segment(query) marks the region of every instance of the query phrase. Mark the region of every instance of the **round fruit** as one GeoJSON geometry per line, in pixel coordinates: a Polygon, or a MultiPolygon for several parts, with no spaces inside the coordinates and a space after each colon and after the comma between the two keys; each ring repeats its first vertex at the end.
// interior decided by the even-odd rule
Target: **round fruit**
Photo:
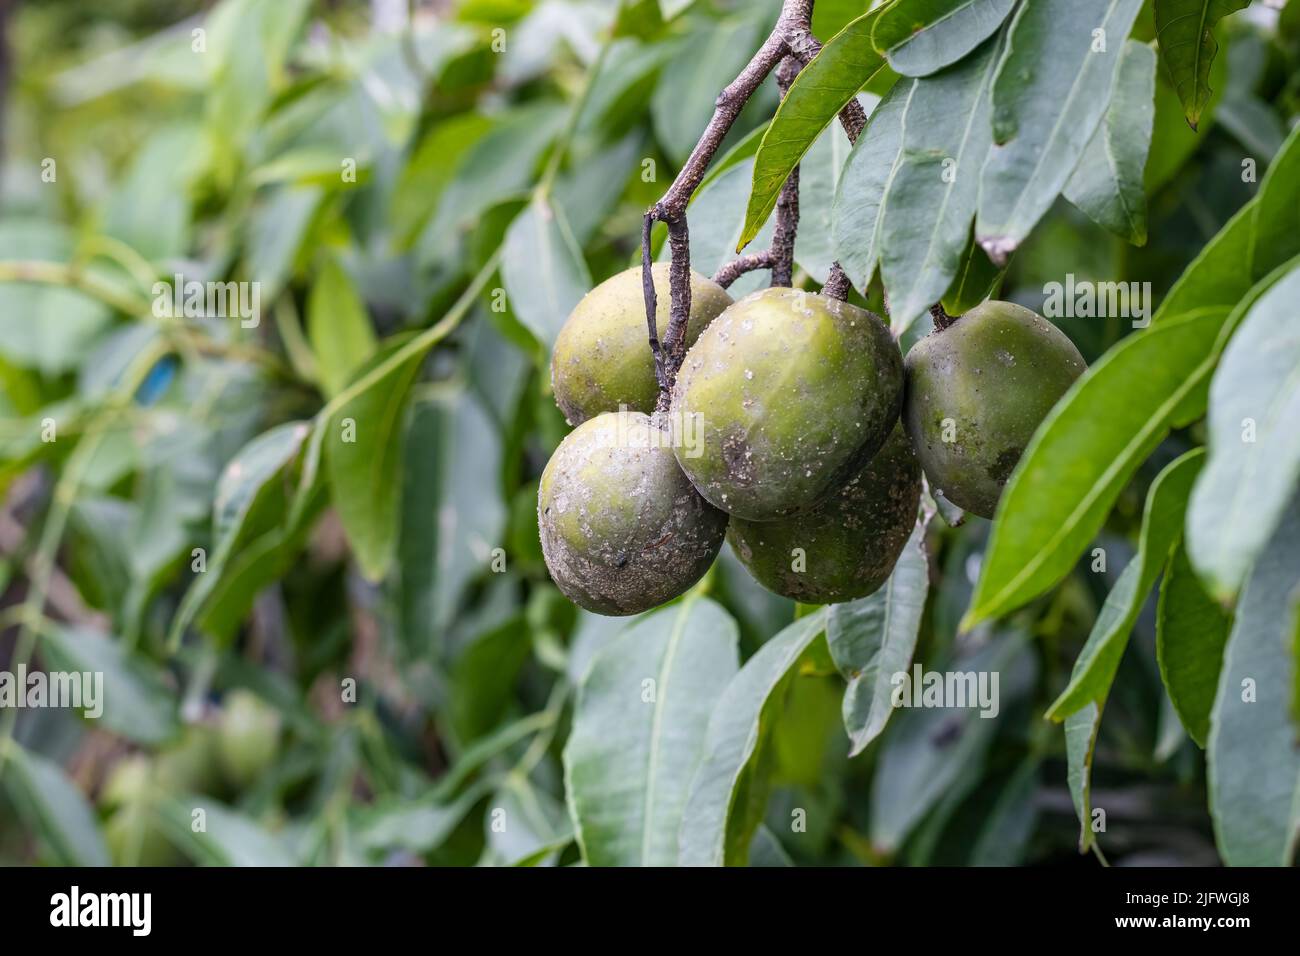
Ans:
{"type": "Polygon", "coordinates": [[[734,551],[750,572],[766,588],[788,598],[810,604],[830,604],[861,598],[877,590],[886,581],[914,526],[920,497],[920,466],[901,426],[896,425],[883,448],[850,480],[814,510],[794,517],[771,522],[755,522],[732,517],[727,536],[734,551]]]}
{"type": "Polygon", "coordinates": [[[101,803],[111,810],[102,831],[113,863],[117,865],[172,866],[184,863],[184,858],[164,835],[154,802],[157,798],[171,795],[171,791],[158,779],[155,765],[144,755],[134,755],[120,761],[114,765],[101,790],[101,803]]]}
{"type": "Polygon", "coordinates": [[[710,324],[686,356],[674,387],[672,411],[679,437],[674,443],[679,462],[700,493],[713,505],[739,517],[757,521],[772,520],[811,509],[842,484],[880,448],[897,419],[902,400],[903,371],[901,354],[883,323],[872,313],[821,295],[783,288],[772,288],[744,297],[710,324]]]}
{"type": "Polygon", "coordinates": [[[989,301],[968,312],[946,329],[935,332],[918,342],[906,356],[907,384],[903,420],[931,485],[953,504],[975,514],[992,518],[1002,490],[1031,436],[1059,398],[1087,367],[1073,343],[1056,327],[1029,309],[1007,302],[989,301]]]}
{"type": "Polygon", "coordinates": [[[226,698],[218,726],[217,748],[220,765],[231,786],[245,788],[269,768],[278,753],[281,721],[278,711],[247,690],[231,691],[226,698]]]}
{"type": "Polygon", "coordinates": [[[538,502],[540,535],[545,560],[553,581],[568,598],[588,610],[607,615],[629,615],[657,606],[683,593],[707,571],[721,548],[728,516],[708,505],[682,473],[669,446],[672,437],[640,412],[603,414],[583,424],[564,439],[545,468],[540,482],[538,502]]]}
{"type": "Polygon", "coordinates": [[[215,728],[209,725],[195,723],[186,726],[178,743],[157,755],[155,776],[161,788],[167,793],[211,793],[218,787],[218,748],[215,728]]]}
{"type": "MultiPolygon", "coordinates": [[[[618,411],[620,405],[649,414],[654,410],[658,394],[653,358],[647,343],[647,329],[641,267],[636,267],[613,276],[589,292],[573,310],[557,337],[552,358],[552,381],[556,402],[573,426],[606,412],[618,411]]],[[[686,333],[687,347],[694,343],[703,329],[733,301],[723,288],[702,275],[691,272],[691,306],[686,333]]],[[[657,296],[656,325],[661,342],[667,331],[670,311],[669,265],[662,262],[651,267],[657,296]]]]}

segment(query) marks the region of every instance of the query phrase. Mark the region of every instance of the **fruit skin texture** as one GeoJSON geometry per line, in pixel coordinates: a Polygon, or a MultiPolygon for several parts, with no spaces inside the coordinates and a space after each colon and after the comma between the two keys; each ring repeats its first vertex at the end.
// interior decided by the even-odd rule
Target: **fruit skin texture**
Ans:
{"type": "Polygon", "coordinates": [[[673,423],[685,433],[675,444],[679,462],[702,495],[714,506],[747,520],[773,520],[812,509],[854,473],[880,448],[897,419],[902,402],[903,368],[901,353],[881,320],[872,313],[821,295],[783,288],[771,288],[746,296],[713,321],[688,352],[673,389],[673,423]]]}
{"type": "Polygon", "coordinates": [[[813,511],[778,521],[754,522],[732,517],[727,537],[738,558],[764,587],[785,597],[809,604],[832,604],[864,597],[876,591],[888,578],[915,524],[921,489],[921,468],[901,425],[896,425],[883,448],[850,480],[813,511]],[[795,548],[804,549],[804,570],[794,570],[795,548]]]}
{"type": "Polygon", "coordinates": [[[593,612],[615,616],[634,614],[666,602],[684,592],[707,571],[721,548],[728,516],[708,505],[682,473],[668,444],[671,438],[642,413],[603,414],[583,424],[564,439],[545,468],[540,482],[538,503],[540,536],[547,567],[555,583],[570,600],[593,612]]]}
{"type": "Polygon", "coordinates": [[[1084,371],[1087,365],[1067,335],[1033,311],[1008,302],[988,301],[962,316],[946,329],[935,332],[918,342],[906,356],[907,385],[903,420],[931,485],[953,504],[975,514],[992,519],[1003,487],[1032,435],[1058,399],[1084,371]],[[944,419],[952,419],[951,441],[944,442],[944,419]]]}
{"type": "Polygon", "coordinates": [[[274,761],[279,750],[279,738],[281,723],[279,712],[250,691],[239,689],[230,692],[226,697],[218,726],[217,748],[220,765],[227,780],[232,787],[242,790],[263,774],[274,761]]]}
{"type": "MultiPolygon", "coordinates": [[[[571,425],[577,425],[602,413],[617,411],[620,405],[648,414],[653,411],[659,394],[652,354],[649,350],[641,268],[636,267],[613,276],[590,291],[573,310],[557,337],[552,358],[552,383],[556,401],[571,425]]],[[[686,346],[693,344],[706,326],[734,301],[722,287],[692,270],[691,277],[691,308],[687,325],[686,346]]],[[[667,331],[670,309],[669,264],[663,263],[651,267],[657,296],[656,325],[661,342],[667,331]]]]}

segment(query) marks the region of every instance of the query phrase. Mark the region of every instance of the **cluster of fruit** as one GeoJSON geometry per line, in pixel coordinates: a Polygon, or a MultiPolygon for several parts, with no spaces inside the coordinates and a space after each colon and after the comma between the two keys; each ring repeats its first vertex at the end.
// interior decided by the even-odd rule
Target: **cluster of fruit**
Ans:
{"type": "MultiPolygon", "coordinates": [[[[550,575],[564,594],[586,609],[609,616],[635,614],[677,597],[704,576],[727,537],[743,565],[769,590],[804,603],[835,603],[869,595],[886,580],[916,521],[923,470],[936,492],[970,512],[992,518],[1001,490],[1036,427],[1086,365],[1068,337],[1034,312],[1010,303],[989,301],[915,344],[905,360],[884,323],[873,313],[832,298],[791,288],[770,288],[734,301],[722,287],[692,272],[686,356],[673,385],[669,410],[656,409],[658,388],[646,334],[641,269],[630,269],[602,283],[577,305],[557,339],[551,368],[555,397],[574,429],[559,446],[541,476],[538,507],[541,542],[550,575]]],[[[661,340],[669,320],[668,266],[653,267],[661,340]]]]}

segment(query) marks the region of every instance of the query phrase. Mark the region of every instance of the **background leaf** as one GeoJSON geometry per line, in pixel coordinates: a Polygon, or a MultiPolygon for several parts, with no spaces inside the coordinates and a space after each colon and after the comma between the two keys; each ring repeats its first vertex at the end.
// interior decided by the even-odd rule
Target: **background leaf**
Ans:
{"type": "Polygon", "coordinates": [[[536,196],[513,222],[506,234],[501,263],[502,275],[513,311],[548,353],[561,327],[574,307],[592,285],[590,273],[560,207],[536,196]]]}
{"type": "Polygon", "coordinates": [[[56,763],[28,752],[12,741],[0,742],[6,772],[4,781],[25,819],[58,864],[66,866],[109,866],[108,852],[92,811],[84,796],[56,763]]]}
{"type": "Polygon", "coordinates": [[[873,31],[873,43],[877,50],[886,56],[891,67],[902,75],[915,77],[928,75],[963,58],[997,30],[1012,9],[1016,0],[899,0],[881,11],[873,31]]]}
{"type": "Polygon", "coordinates": [[[376,348],[376,340],[365,305],[357,293],[349,276],[333,257],[326,257],[313,285],[307,307],[307,328],[322,386],[328,397],[337,394],[347,383],[352,373],[372,355],[376,348]]]}
{"type": "Polygon", "coordinates": [[[1170,75],[1184,108],[1187,122],[1195,130],[1211,93],[1209,85],[1210,68],[1219,48],[1212,29],[1223,16],[1248,6],[1250,0],[1154,0],[1155,22],[1162,61],[1170,75]]]}

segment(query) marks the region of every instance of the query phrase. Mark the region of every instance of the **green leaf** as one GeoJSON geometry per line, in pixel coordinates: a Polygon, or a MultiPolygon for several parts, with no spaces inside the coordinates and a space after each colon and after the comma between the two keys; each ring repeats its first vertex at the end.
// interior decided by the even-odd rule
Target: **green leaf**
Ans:
{"type": "Polygon", "coordinates": [[[489,800],[489,811],[484,820],[484,833],[490,859],[494,859],[506,865],[546,865],[553,861],[555,853],[573,841],[573,831],[562,803],[520,775],[512,774],[489,800]]]}
{"type": "Polygon", "coordinates": [[[1014,6],[1015,0],[899,0],[881,11],[873,30],[872,39],[876,50],[886,56],[891,67],[900,74],[914,77],[928,75],[963,58],[997,30],[1014,6]]]}
{"type": "MultiPolygon", "coordinates": [[[[706,182],[696,194],[689,207],[692,268],[704,275],[712,275],[733,258],[736,240],[742,226],[740,209],[744,201],[753,165],[753,159],[742,159],[716,177],[706,182]]],[[[739,278],[728,290],[735,299],[764,285],[765,271],[757,270],[739,278]]],[[[772,230],[771,219],[759,234],[760,245],[769,242],[772,230]]],[[[661,260],[671,260],[671,247],[666,243],[661,252],[661,260]]]]}
{"type": "Polygon", "coordinates": [[[1095,832],[1092,827],[1091,786],[1091,774],[1104,701],[1092,702],[1065,718],[1064,724],[1067,758],[1067,783],[1080,825],[1079,852],[1084,854],[1095,842],[1095,832]]]}
{"type": "Polygon", "coordinates": [[[460,160],[492,127],[492,119],[475,112],[447,117],[432,126],[411,155],[394,188],[390,205],[390,214],[395,241],[400,249],[408,249],[435,212],[445,189],[456,174],[460,160]]]}
{"type": "Polygon", "coordinates": [[[1211,65],[1217,53],[1218,47],[1212,28],[1223,16],[1246,7],[1250,0],[1154,0],[1155,21],[1161,57],[1182,103],[1188,124],[1195,130],[1211,94],[1209,79],[1211,65]]]}
{"type": "Polygon", "coordinates": [[[1113,93],[1103,121],[1092,137],[1064,189],[1064,196],[1094,221],[1135,245],[1144,245],[1147,237],[1146,202],[1143,180],[1153,125],[1156,55],[1149,46],[1129,39],[1125,44],[1113,93]]]}
{"type": "Polygon", "coordinates": [[[180,730],[176,696],[167,685],[162,671],[143,655],[131,654],[119,641],[102,634],[82,629],[52,627],[42,634],[42,645],[52,669],[102,675],[101,696],[97,704],[102,706],[102,721],[105,726],[138,743],[157,744],[175,737],[180,730]]]}
{"type": "Polygon", "coordinates": [[[880,225],[886,197],[891,192],[896,170],[901,160],[903,130],[902,119],[916,81],[903,80],[896,84],[882,99],[871,114],[846,163],[837,186],[832,215],[833,243],[838,259],[855,288],[862,292],[870,282],[880,254],[880,225]]]}
{"type": "Polygon", "coordinates": [[[197,864],[230,867],[295,867],[299,862],[277,835],[270,833],[253,819],[205,795],[193,795],[163,798],[158,805],[160,822],[168,840],[197,864]],[[203,810],[205,830],[194,829],[194,810],[203,810]]]}
{"type": "Polygon", "coordinates": [[[892,704],[892,675],[908,670],[915,650],[928,591],[928,562],[923,543],[923,528],[918,524],[905,546],[888,580],[879,590],[865,598],[829,607],[827,622],[827,637],[830,654],[837,668],[849,682],[843,698],[843,720],[852,744],[850,755],[855,756],[880,734],[895,709],[892,704]]]}
{"type": "Polygon", "coordinates": [[[12,740],[0,741],[0,766],[7,770],[4,781],[30,832],[36,836],[57,864],[67,866],[109,866],[109,855],[92,810],[84,796],[58,765],[24,749],[12,740]]]}
{"type": "Polygon", "coordinates": [[[901,157],[893,174],[891,187],[883,202],[880,225],[880,269],[889,302],[892,331],[899,336],[943,295],[956,276],[962,260],[978,199],[979,171],[990,148],[990,89],[998,60],[996,41],[990,41],[972,56],[932,77],[916,80],[901,122],[904,130],[901,157]]]}
{"type": "Polygon", "coordinates": [[[376,348],[376,339],[369,315],[348,274],[333,256],[327,255],[312,287],[307,304],[307,331],[315,357],[320,383],[328,397],[341,391],[357,368],[373,354],[376,348]]]}
{"type": "Polygon", "coordinates": [[[825,129],[804,157],[800,165],[800,227],[796,237],[795,260],[816,282],[824,284],[836,257],[832,237],[832,225],[834,200],[840,176],[852,147],[841,126],[836,122],[825,129]]]}
{"type": "Polygon", "coordinates": [[[745,224],[736,248],[741,249],[755,238],[775,207],[780,190],[792,171],[823,130],[883,65],[883,58],[871,45],[871,31],[879,11],[872,11],[853,21],[827,43],[812,61],[802,69],[789,89],[764,135],[755,160],[752,188],[747,207],[745,224]]]}
{"type": "Polygon", "coordinates": [[[966,250],[958,266],[957,273],[950,287],[941,300],[942,307],[951,316],[959,316],[979,305],[994,294],[1006,271],[995,266],[973,236],[968,234],[966,250]]]}
{"type": "Polygon", "coordinates": [[[1147,496],[1136,554],[1121,574],[1101,610],[1085,645],[1075,663],[1069,684],[1048,711],[1047,717],[1059,721],[1090,703],[1104,701],[1118,668],[1131,630],[1173,547],[1181,538],[1184,514],[1194,481],[1204,462],[1204,450],[1196,449],[1171,462],[1153,482],[1147,496]]]}
{"type": "Polygon", "coordinates": [[[679,604],[646,616],[606,645],[592,661],[580,689],[573,729],[564,753],[566,789],[584,859],[592,866],[629,865],[672,866],[678,861],[678,838],[691,781],[704,754],[705,734],[713,706],[737,671],[737,627],[723,609],[711,601],[689,597],[679,604]]]}
{"type": "Polygon", "coordinates": [[[822,609],[796,621],[764,644],[731,680],[717,700],[709,720],[703,759],[695,774],[682,816],[679,864],[695,866],[745,865],[749,849],[766,807],[771,763],[770,742],[772,722],[777,719],[789,688],[825,631],[826,613],[822,609]]]}
{"type": "Polygon", "coordinates": [[[1228,344],[1210,385],[1209,456],[1206,470],[1194,493],[1187,524],[1188,546],[1192,561],[1217,598],[1226,601],[1234,597],[1293,495],[1300,477],[1300,434],[1295,427],[1300,415],[1300,339],[1295,304],[1300,296],[1300,271],[1297,267],[1257,300],[1228,344]]]}
{"type": "Polygon", "coordinates": [[[993,144],[982,173],[976,233],[994,263],[1001,263],[1024,239],[1061,192],[1099,124],[1109,102],[1127,37],[1142,0],[1038,0],[1021,5],[1013,18],[1008,43],[993,85],[993,144]],[[1103,36],[1106,51],[1093,51],[1103,36]]]}
{"type": "Polygon", "coordinates": [[[1291,657],[1291,611],[1300,577],[1300,500],[1296,498],[1246,581],[1236,618],[1225,649],[1222,670],[1210,722],[1210,734],[1207,749],[1209,803],[1220,853],[1227,864],[1289,866],[1293,862],[1300,823],[1300,751],[1295,746],[1295,729],[1289,718],[1295,662],[1291,657]]]}
{"type": "Polygon", "coordinates": [[[404,354],[404,340],[383,347],[366,369],[386,368],[379,379],[352,394],[345,390],[346,399],[329,417],[323,439],[325,471],[331,491],[331,497],[362,574],[372,581],[383,578],[394,556],[397,531],[403,427],[412,384],[422,365],[424,353],[404,354]],[[402,355],[399,363],[387,368],[386,359],[402,355]]]}
{"type": "Polygon", "coordinates": [[[510,225],[504,240],[501,271],[513,313],[532,333],[547,354],[572,309],[592,286],[591,276],[560,206],[537,195],[510,225]]]}
{"type": "Polygon", "coordinates": [[[1192,567],[1184,545],[1174,549],[1164,573],[1157,612],[1157,659],[1164,684],[1179,719],[1197,745],[1205,748],[1223,654],[1232,623],[1231,617],[1207,594],[1192,567]]]}
{"type": "MultiPolygon", "coordinates": [[[[981,763],[999,723],[995,717],[984,717],[978,704],[965,706],[913,706],[904,709],[883,743],[872,785],[870,833],[872,844],[882,853],[894,853],[920,822],[972,765],[981,763]]],[[[993,700],[1003,714],[1023,677],[1022,668],[1027,642],[1021,633],[995,634],[989,642],[967,657],[947,661],[941,670],[927,672],[942,675],[953,673],[988,673],[988,686],[992,690],[992,675],[997,675],[998,688],[993,700]]],[[[913,704],[924,688],[910,685],[913,704]]]]}
{"type": "Polygon", "coordinates": [[[1037,430],[1003,492],[972,603],[962,622],[963,629],[1016,608],[1056,584],[1069,570],[1101,526],[1116,498],[1138,467],[1168,433],[1172,421],[1214,365],[1215,345],[1226,318],[1226,309],[1211,306],[1152,326],[1121,341],[1074,383],[1037,430]]]}

